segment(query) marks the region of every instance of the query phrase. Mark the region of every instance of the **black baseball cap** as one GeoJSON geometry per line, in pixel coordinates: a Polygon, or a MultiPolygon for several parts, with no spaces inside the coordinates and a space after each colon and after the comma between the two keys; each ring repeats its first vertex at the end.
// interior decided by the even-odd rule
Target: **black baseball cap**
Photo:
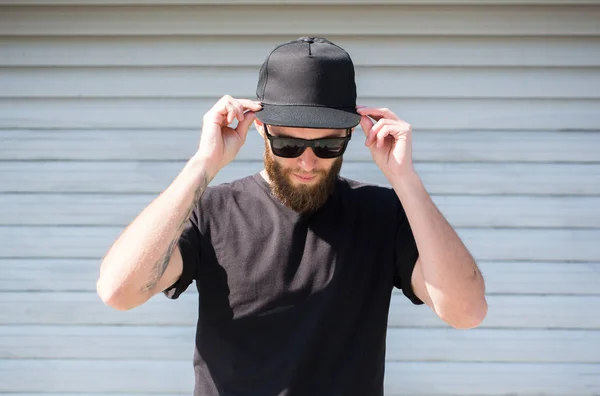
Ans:
{"type": "Polygon", "coordinates": [[[361,116],[356,112],[356,89],[354,65],[348,53],[338,46],[324,38],[314,37],[302,37],[277,46],[270,54],[261,67],[257,89],[257,99],[262,102],[264,108],[255,114],[261,122],[271,125],[310,128],[345,129],[354,127],[360,123],[361,116]]]}

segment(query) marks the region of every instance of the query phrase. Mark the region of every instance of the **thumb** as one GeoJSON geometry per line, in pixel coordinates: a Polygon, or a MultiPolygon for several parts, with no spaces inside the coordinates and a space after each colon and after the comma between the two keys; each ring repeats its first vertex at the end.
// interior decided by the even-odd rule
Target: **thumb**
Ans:
{"type": "Polygon", "coordinates": [[[256,118],[256,114],[252,111],[248,111],[248,112],[244,114],[244,117],[242,121],[238,123],[236,130],[236,131],[240,136],[244,142],[245,142],[248,130],[256,118]]]}

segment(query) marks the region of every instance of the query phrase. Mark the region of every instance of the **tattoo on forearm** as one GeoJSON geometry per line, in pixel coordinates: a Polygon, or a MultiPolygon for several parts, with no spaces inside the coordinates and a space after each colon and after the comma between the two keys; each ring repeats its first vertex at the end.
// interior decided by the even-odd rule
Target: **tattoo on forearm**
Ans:
{"type": "Polygon", "coordinates": [[[178,225],[175,237],[170,243],[166,251],[155,263],[152,267],[150,278],[147,284],[144,286],[143,291],[146,292],[153,290],[156,286],[164,274],[166,270],[179,239],[192,212],[206,188],[209,182],[206,174],[203,174],[201,182],[195,191],[192,203],[187,209],[185,214],[178,225]]]}

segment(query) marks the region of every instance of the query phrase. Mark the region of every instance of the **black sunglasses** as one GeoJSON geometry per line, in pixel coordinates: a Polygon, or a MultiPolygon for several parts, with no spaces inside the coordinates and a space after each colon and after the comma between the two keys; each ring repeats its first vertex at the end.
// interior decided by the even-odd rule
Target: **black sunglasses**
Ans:
{"type": "Polygon", "coordinates": [[[269,133],[267,124],[264,124],[267,137],[269,140],[273,154],[280,157],[289,158],[295,158],[301,156],[308,146],[312,149],[315,155],[320,158],[327,159],[338,157],[342,155],[345,151],[348,143],[351,138],[351,129],[348,129],[348,135],[343,137],[330,137],[310,140],[298,138],[273,136],[269,133]]]}

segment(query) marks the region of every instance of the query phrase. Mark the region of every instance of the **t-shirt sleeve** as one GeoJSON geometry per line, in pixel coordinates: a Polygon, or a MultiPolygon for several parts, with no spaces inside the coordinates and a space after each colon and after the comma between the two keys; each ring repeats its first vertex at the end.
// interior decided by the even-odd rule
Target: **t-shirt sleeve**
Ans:
{"type": "Polygon", "coordinates": [[[407,217],[401,206],[400,208],[399,221],[396,234],[395,245],[395,259],[394,286],[402,290],[403,293],[413,304],[418,305],[424,304],[414,293],[411,282],[413,271],[419,254],[415,239],[407,217]]]}
{"type": "Polygon", "coordinates": [[[178,280],[170,287],[163,291],[166,297],[170,299],[177,299],[189,286],[196,278],[198,268],[200,259],[200,249],[201,239],[198,218],[198,205],[197,205],[186,222],[183,232],[178,241],[178,246],[182,255],[183,269],[182,274],[178,280]]]}

